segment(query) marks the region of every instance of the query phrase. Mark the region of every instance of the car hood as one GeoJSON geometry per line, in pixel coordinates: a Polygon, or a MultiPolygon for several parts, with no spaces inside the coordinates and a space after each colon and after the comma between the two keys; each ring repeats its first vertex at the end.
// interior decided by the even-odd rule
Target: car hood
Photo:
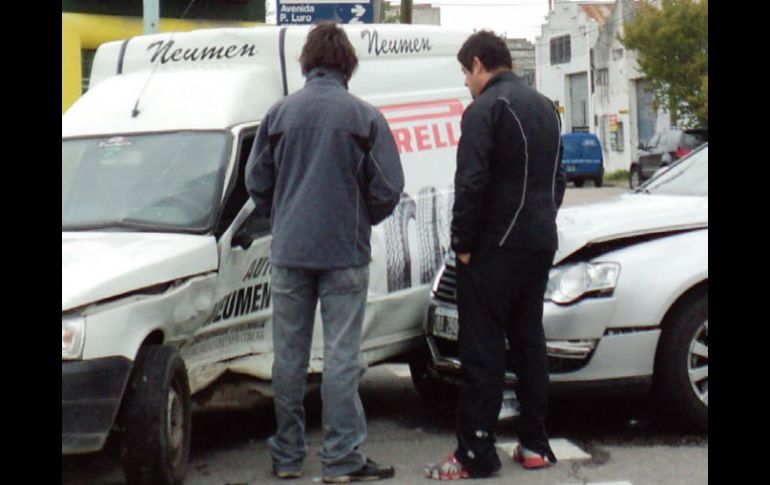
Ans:
{"type": "Polygon", "coordinates": [[[559,240],[559,248],[556,254],[555,264],[584,247],[590,244],[656,233],[661,233],[708,227],[708,197],[658,195],[638,193],[628,193],[600,202],[563,208],[558,211],[557,221],[559,240]]]}
{"type": "Polygon", "coordinates": [[[67,310],[158,284],[216,270],[218,263],[216,240],[211,236],[141,233],[67,232],[62,232],[62,312],[67,310]]]}

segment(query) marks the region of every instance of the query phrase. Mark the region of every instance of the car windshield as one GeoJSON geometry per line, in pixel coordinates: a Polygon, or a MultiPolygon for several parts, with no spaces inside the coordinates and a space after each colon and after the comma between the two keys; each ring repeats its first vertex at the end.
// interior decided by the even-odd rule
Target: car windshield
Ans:
{"type": "Polygon", "coordinates": [[[708,196],[708,146],[706,145],[672,165],[666,170],[648,181],[639,190],[645,193],[667,195],[702,196],[708,196]]]}
{"type": "Polygon", "coordinates": [[[114,229],[119,230],[164,230],[186,232],[205,232],[213,223],[223,184],[227,135],[223,132],[176,132],[149,134],[62,139],[62,230],[114,229]]]}

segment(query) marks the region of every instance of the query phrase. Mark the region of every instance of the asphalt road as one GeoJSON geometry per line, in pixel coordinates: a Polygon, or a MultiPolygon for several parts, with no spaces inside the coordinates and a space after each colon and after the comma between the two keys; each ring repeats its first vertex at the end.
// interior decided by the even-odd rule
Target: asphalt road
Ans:
{"type": "MultiPolygon", "coordinates": [[[[546,470],[525,471],[501,454],[504,464],[499,476],[479,482],[486,484],[653,484],[708,484],[708,435],[673,432],[662,427],[653,419],[654,409],[643,399],[597,399],[561,398],[553,401],[547,425],[551,439],[561,445],[570,444],[590,457],[579,459],[561,459],[558,464],[546,470]]],[[[451,404],[439,409],[426,403],[415,393],[406,365],[383,365],[370,368],[361,383],[360,392],[367,415],[369,436],[364,451],[375,460],[396,466],[396,477],[386,482],[395,485],[435,483],[421,476],[425,465],[443,458],[454,447],[454,419],[451,404]]],[[[197,414],[194,418],[192,447],[186,485],[276,484],[285,482],[271,476],[269,456],[265,440],[275,430],[271,406],[267,404],[251,411],[197,414]]],[[[112,445],[101,453],[63,458],[62,483],[75,484],[116,485],[124,483],[115,449],[112,445]]],[[[320,402],[317,392],[306,399],[308,448],[303,477],[290,483],[317,483],[322,470],[317,455],[321,443],[320,402]]],[[[499,422],[498,445],[510,445],[516,441],[516,419],[499,422]]],[[[556,449],[557,456],[562,457],[564,452],[556,449]]]]}

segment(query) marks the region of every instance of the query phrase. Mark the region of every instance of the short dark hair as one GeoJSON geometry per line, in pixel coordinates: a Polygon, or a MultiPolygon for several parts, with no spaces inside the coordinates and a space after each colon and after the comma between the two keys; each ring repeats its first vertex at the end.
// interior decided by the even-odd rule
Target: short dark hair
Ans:
{"type": "Polygon", "coordinates": [[[512,58],[506,42],[492,31],[485,30],[481,30],[468,37],[462,46],[457,55],[458,60],[466,70],[471,71],[474,57],[478,57],[488,72],[498,68],[504,67],[512,70],[512,58]]]}
{"type": "Polygon", "coordinates": [[[358,59],[355,51],[344,30],[331,21],[322,21],[310,30],[300,56],[300,62],[303,76],[316,67],[324,67],[338,71],[349,81],[358,65],[358,59]]]}

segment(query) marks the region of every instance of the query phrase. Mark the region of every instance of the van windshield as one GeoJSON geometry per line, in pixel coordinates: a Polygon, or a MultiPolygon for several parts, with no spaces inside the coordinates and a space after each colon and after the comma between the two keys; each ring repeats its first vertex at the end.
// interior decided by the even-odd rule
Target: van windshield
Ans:
{"type": "Polygon", "coordinates": [[[213,224],[221,196],[225,166],[225,150],[228,138],[226,132],[175,132],[68,139],[62,139],[62,230],[81,230],[102,229],[195,232],[206,232],[213,224]]]}

